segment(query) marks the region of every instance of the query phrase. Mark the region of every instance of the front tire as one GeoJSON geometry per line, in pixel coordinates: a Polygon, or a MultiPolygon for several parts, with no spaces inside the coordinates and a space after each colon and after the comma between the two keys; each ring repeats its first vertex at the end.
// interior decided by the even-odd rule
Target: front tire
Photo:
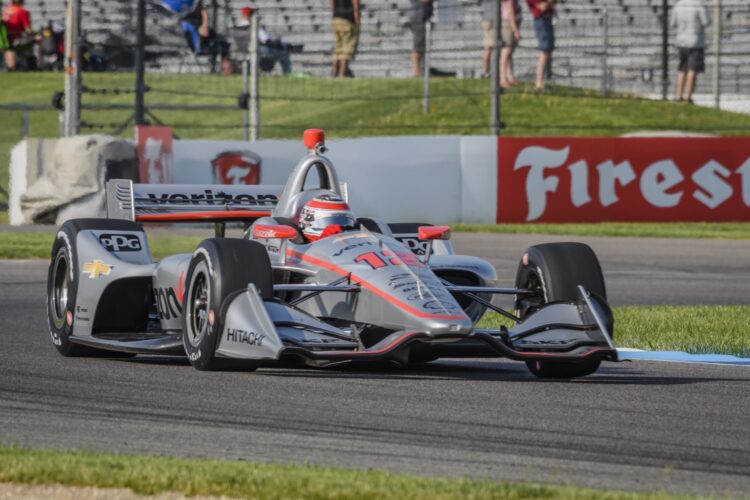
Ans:
{"type": "MultiPolygon", "coordinates": [[[[525,297],[520,295],[516,301],[517,314],[522,319],[535,311],[545,304],[554,301],[576,302],[580,296],[578,285],[582,286],[588,291],[599,296],[606,301],[606,288],[600,264],[593,250],[587,245],[580,243],[552,243],[533,246],[527,249],[518,268],[515,283],[517,288],[540,290],[538,295],[525,297]]],[[[576,362],[546,361],[526,361],[528,369],[537,377],[547,379],[567,379],[585,376],[596,372],[602,362],[598,358],[576,362]]],[[[611,335],[614,320],[610,315],[606,320],[608,329],[611,335]]]]}
{"type": "Polygon", "coordinates": [[[107,230],[142,231],[136,223],[127,221],[104,219],[73,219],[64,223],[59,229],[52,247],[50,266],[48,270],[47,295],[47,305],[49,330],[52,341],[59,353],[66,357],[94,357],[127,358],[135,356],[135,354],[94,348],[74,343],[69,339],[73,336],[78,285],[80,274],[78,267],[77,240],[78,233],[85,230],[107,230]]]}
{"type": "Polygon", "coordinates": [[[203,241],[195,251],[188,269],[186,281],[187,286],[183,304],[183,342],[187,356],[194,367],[200,370],[256,370],[259,364],[257,361],[222,358],[215,356],[224,327],[224,315],[229,302],[233,299],[236,293],[246,289],[249,283],[253,283],[265,300],[273,296],[273,281],[270,261],[264,247],[257,242],[239,239],[212,238],[203,241]]]}

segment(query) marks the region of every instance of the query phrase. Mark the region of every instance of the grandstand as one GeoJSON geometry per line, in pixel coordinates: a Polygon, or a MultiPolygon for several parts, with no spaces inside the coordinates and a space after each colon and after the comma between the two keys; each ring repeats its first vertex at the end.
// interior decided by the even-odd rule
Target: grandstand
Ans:
{"type": "MultiPolygon", "coordinates": [[[[599,89],[606,67],[610,90],[646,94],[659,92],[661,85],[661,0],[565,0],[560,2],[557,29],[558,49],[555,53],[554,74],[556,83],[599,89]],[[608,33],[604,37],[604,11],[608,33]],[[606,66],[601,58],[606,46],[606,66]]],[[[412,41],[404,16],[410,0],[362,0],[363,10],[359,53],[353,67],[357,77],[407,77],[411,74],[409,57],[412,41]]],[[[328,76],[330,69],[331,32],[328,0],[255,0],[263,24],[272,33],[283,37],[285,41],[305,44],[305,51],[293,57],[295,70],[314,76],[328,76]]],[[[458,77],[479,77],[482,46],[481,7],[478,0],[439,0],[432,49],[432,66],[457,73],[458,77]]],[[[88,0],[83,3],[83,31],[88,42],[104,47],[117,67],[125,70],[132,61],[132,49],[135,20],[135,0],[88,0]]],[[[750,3],[742,0],[724,0],[721,79],[723,92],[749,95],[750,39],[750,3]]],[[[200,72],[208,70],[208,63],[187,50],[176,21],[150,4],[147,24],[149,72],[200,72]]],[[[530,15],[524,6],[521,44],[516,57],[516,74],[522,78],[531,80],[536,57],[535,44],[530,15]]],[[[240,0],[204,0],[215,15],[216,29],[231,41],[231,31],[240,9],[247,3],[240,0]]],[[[26,0],[36,27],[64,16],[64,2],[60,0],[26,0]]],[[[670,79],[676,66],[675,49],[670,47],[670,79]]],[[[710,91],[710,78],[701,78],[698,91],[710,91]]],[[[714,59],[709,55],[707,62],[709,73],[714,59]]]]}

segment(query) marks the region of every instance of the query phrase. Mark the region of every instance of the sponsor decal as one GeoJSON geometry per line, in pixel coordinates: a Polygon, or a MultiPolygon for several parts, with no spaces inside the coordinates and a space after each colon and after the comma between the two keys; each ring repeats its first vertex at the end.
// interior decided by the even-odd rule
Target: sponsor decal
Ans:
{"type": "Polygon", "coordinates": [[[245,193],[233,194],[222,191],[215,192],[211,189],[206,189],[201,193],[195,193],[165,192],[159,193],[155,192],[145,193],[150,203],[162,205],[172,203],[188,203],[198,205],[219,205],[232,204],[240,206],[275,206],[278,202],[278,196],[275,194],[265,194],[253,195],[245,193]]]}
{"type": "Polygon", "coordinates": [[[75,318],[76,322],[80,321],[83,322],[87,322],[87,324],[90,320],[90,318],[88,317],[76,315],[75,318]]]}
{"type": "Polygon", "coordinates": [[[735,137],[731,138],[502,138],[499,142],[498,201],[497,222],[685,221],[749,221],[750,214],[750,139],[735,137]]]}
{"type": "Polygon", "coordinates": [[[250,151],[227,151],[219,154],[211,161],[216,182],[220,184],[249,185],[256,185],[260,183],[261,157],[250,151]]]}
{"type": "Polygon", "coordinates": [[[228,328],[226,336],[227,341],[246,344],[252,346],[262,346],[263,340],[267,337],[263,334],[257,333],[255,332],[228,328]]]}
{"type": "Polygon", "coordinates": [[[93,260],[92,262],[84,263],[82,270],[83,274],[88,274],[89,279],[97,279],[101,276],[105,276],[109,275],[114,266],[109,265],[100,260],[93,260]]]}
{"type": "Polygon", "coordinates": [[[175,319],[179,319],[182,315],[182,304],[178,297],[178,293],[172,288],[154,288],[154,297],[160,319],[168,320],[175,319]]]}
{"type": "Polygon", "coordinates": [[[428,248],[431,254],[434,253],[428,241],[422,241],[415,237],[408,237],[396,236],[396,239],[399,241],[416,255],[423,256],[427,254],[428,248]]]}
{"type": "Polygon", "coordinates": [[[142,247],[140,239],[137,235],[131,234],[123,234],[107,233],[99,236],[99,241],[105,249],[111,252],[117,252],[140,251],[142,247]]]}
{"type": "Polygon", "coordinates": [[[375,244],[370,240],[348,245],[333,253],[333,257],[337,257],[350,250],[366,246],[371,246],[375,244]]]}
{"type": "Polygon", "coordinates": [[[80,306],[76,306],[76,312],[85,313],[89,312],[88,311],[88,309],[80,306]]]}
{"type": "Polygon", "coordinates": [[[168,184],[172,182],[172,166],[173,162],[172,131],[170,127],[144,126],[136,126],[136,146],[139,163],[139,177],[142,183],[153,184],[168,184]]]}

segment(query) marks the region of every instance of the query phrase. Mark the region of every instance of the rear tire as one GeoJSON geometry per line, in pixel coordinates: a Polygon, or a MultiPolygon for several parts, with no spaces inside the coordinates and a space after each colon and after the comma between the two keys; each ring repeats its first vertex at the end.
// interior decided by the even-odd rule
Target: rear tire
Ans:
{"type": "MultiPolygon", "coordinates": [[[[518,268],[516,278],[516,287],[524,289],[540,289],[541,295],[529,297],[518,296],[516,300],[517,315],[522,319],[547,303],[556,301],[575,302],[581,297],[577,287],[580,285],[593,294],[597,295],[606,301],[606,288],[600,264],[593,250],[587,245],[580,243],[553,243],[533,246],[528,248],[518,268]]],[[[567,379],[585,376],[596,372],[602,360],[595,359],[578,362],[540,361],[526,361],[528,369],[537,377],[548,379],[567,379]]],[[[606,320],[608,329],[611,335],[614,320],[610,315],[606,320]]]]}
{"type": "Polygon", "coordinates": [[[94,357],[127,358],[135,356],[135,354],[94,348],[74,343],[69,339],[73,335],[75,316],[77,291],[80,274],[78,267],[77,240],[78,233],[84,230],[142,231],[138,224],[128,221],[104,219],[73,219],[64,223],[58,231],[52,247],[50,265],[48,272],[47,295],[48,324],[52,341],[58,351],[65,357],[94,357]]]}
{"type": "Polygon", "coordinates": [[[233,299],[237,292],[246,289],[249,283],[253,283],[265,300],[273,296],[273,281],[271,265],[265,248],[257,242],[240,239],[211,238],[203,241],[195,251],[188,269],[186,281],[187,285],[183,305],[183,342],[187,356],[194,367],[200,370],[256,370],[259,364],[257,361],[222,358],[216,356],[216,351],[224,326],[225,301],[233,299]]]}

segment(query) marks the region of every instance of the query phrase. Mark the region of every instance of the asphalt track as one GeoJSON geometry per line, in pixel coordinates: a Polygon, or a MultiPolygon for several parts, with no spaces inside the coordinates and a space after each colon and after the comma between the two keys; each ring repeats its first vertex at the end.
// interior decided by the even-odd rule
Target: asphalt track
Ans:
{"type": "MultiPolygon", "coordinates": [[[[194,370],[183,359],[144,357],[127,360],[61,358],[48,339],[44,307],[45,261],[0,262],[0,442],[51,448],[73,448],[166,455],[223,457],[236,459],[374,468],[439,476],[477,476],[505,480],[559,483],[608,488],[747,497],[750,487],[749,367],[641,362],[607,364],[594,375],[574,382],[545,382],[534,379],[519,362],[454,360],[405,369],[314,370],[290,368],[263,368],[253,373],[205,373],[194,370]]],[[[588,238],[602,259],[613,304],[750,303],[748,242],[588,238]]],[[[488,257],[500,268],[502,278],[511,279],[519,256],[527,245],[550,238],[522,236],[455,235],[456,249],[488,257]]]]}

